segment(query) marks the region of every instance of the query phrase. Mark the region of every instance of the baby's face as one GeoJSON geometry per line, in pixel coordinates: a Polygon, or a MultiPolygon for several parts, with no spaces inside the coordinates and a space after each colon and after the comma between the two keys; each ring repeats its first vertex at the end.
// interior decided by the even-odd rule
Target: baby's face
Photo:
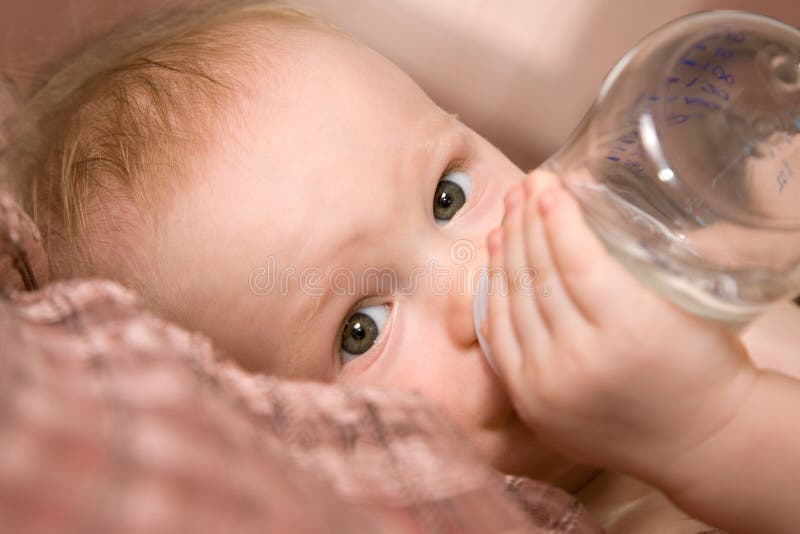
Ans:
{"type": "Polygon", "coordinates": [[[537,444],[534,435],[519,422],[500,383],[482,355],[472,324],[473,281],[476,270],[486,262],[485,237],[503,218],[503,193],[526,176],[493,146],[436,105],[398,68],[366,47],[337,36],[300,32],[293,36],[303,42],[290,63],[283,57],[251,73],[256,91],[242,104],[240,121],[227,125],[217,150],[198,166],[198,175],[189,189],[181,192],[168,217],[168,230],[161,245],[160,284],[176,292],[169,311],[188,326],[207,332],[219,347],[249,368],[282,375],[392,387],[419,392],[447,410],[500,468],[548,478],[567,465],[558,456],[537,444]]]}

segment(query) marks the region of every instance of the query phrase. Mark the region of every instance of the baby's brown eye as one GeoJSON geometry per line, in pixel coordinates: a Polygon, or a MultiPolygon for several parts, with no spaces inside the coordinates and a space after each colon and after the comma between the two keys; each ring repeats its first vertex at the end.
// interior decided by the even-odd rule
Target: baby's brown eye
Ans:
{"type": "Polygon", "coordinates": [[[341,338],[342,364],[346,364],[369,350],[377,340],[388,315],[389,311],[387,304],[361,308],[349,316],[345,323],[341,338]]]}
{"type": "Polygon", "coordinates": [[[456,214],[465,204],[471,188],[471,179],[468,174],[460,171],[453,171],[446,174],[439,182],[437,186],[433,201],[433,212],[435,221],[440,224],[444,224],[452,219],[456,214]]]}

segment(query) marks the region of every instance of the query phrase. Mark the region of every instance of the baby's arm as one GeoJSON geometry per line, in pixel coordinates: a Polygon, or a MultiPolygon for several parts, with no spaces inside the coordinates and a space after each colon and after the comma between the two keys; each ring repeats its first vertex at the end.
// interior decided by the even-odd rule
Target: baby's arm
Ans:
{"type": "Polygon", "coordinates": [[[665,489],[668,497],[680,507],[707,522],[731,532],[797,532],[800,516],[798,497],[800,490],[800,380],[774,371],[760,370],[751,390],[732,419],[723,427],[693,449],[684,453],[671,468],[653,473],[652,483],[665,489]]]}
{"type": "Polygon", "coordinates": [[[800,508],[780,505],[800,490],[800,480],[790,475],[800,472],[800,456],[790,452],[798,441],[788,427],[791,411],[800,412],[800,385],[784,377],[754,368],[742,343],[731,331],[687,314],[640,284],[611,257],[583,221],[575,200],[559,187],[554,176],[538,171],[509,196],[503,229],[489,236],[491,268],[505,270],[511,280],[519,269],[535,268],[538,293],[532,297],[510,288],[506,297],[495,291],[489,298],[488,336],[492,353],[521,417],[555,447],[581,461],[624,471],[655,485],[698,518],[731,530],[779,531],[800,521],[800,508]],[[780,456],[783,469],[776,468],[780,456]]]}
{"type": "Polygon", "coordinates": [[[758,368],[772,369],[787,375],[800,379],[800,355],[798,351],[800,346],[800,307],[796,303],[787,301],[772,306],[750,324],[740,336],[747,349],[751,359],[758,368]]]}

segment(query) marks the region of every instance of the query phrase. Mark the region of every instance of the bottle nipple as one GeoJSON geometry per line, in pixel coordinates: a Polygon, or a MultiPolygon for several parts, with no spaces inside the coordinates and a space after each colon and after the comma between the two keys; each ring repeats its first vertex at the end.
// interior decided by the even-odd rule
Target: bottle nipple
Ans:
{"type": "Polygon", "coordinates": [[[486,359],[494,371],[498,372],[492,359],[488,343],[481,331],[481,327],[487,319],[488,315],[488,293],[489,279],[488,266],[483,266],[480,271],[477,290],[473,302],[473,315],[475,331],[483,354],[486,359]]]}

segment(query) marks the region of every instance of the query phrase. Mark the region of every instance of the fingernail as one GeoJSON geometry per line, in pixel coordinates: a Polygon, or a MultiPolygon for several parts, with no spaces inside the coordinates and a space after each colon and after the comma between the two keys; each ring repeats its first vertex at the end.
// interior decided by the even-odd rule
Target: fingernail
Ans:
{"type": "Polygon", "coordinates": [[[515,189],[513,189],[505,196],[505,203],[508,210],[514,207],[518,204],[518,195],[515,189]]]}
{"type": "Polygon", "coordinates": [[[509,207],[513,207],[521,204],[524,199],[526,195],[524,189],[524,184],[515,184],[510,190],[506,196],[506,201],[509,207]]]}
{"type": "Polygon", "coordinates": [[[531,177],[526,177],[523,181],[523,187],[526,198],[531,196],[533,192],[534,188],[531,177]]]}
{"type": "Polygon", "coordinates": [[[545,190],[541,195],[539,200],[539,204],[540,212],[544,214],[551,210],[555,202],[555,198],[552,190],[545,190]]]}
{"type": "Polygon", "coordinates": [[[491,251],[497,251],[501,247],[502,241],[502,231],[499,227],[490,232],[488,239],[488,246],[491,251]]]}

